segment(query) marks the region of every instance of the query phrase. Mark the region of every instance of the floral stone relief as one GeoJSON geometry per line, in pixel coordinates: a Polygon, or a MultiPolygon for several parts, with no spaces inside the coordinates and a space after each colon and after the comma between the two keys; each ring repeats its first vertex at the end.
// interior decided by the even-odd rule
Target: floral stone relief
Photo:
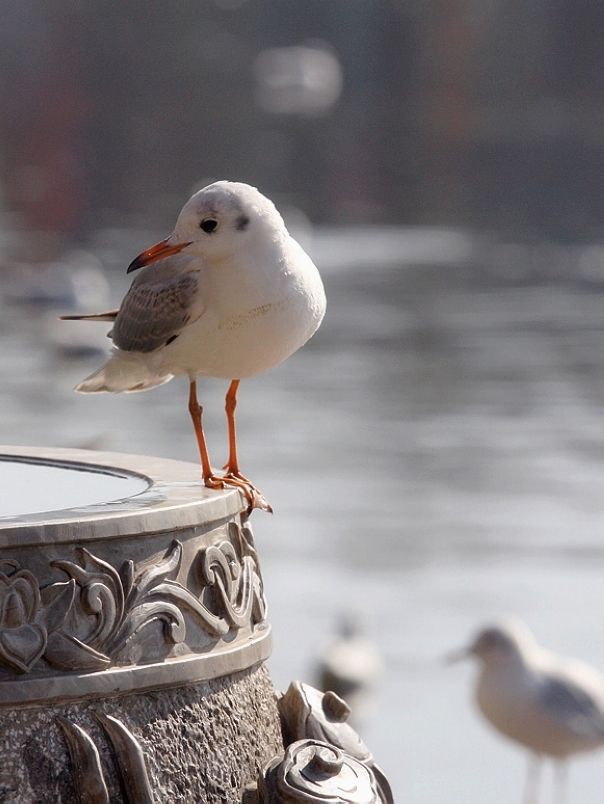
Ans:
{"type": "Polygon", "coordinates": [[[0,560],[0,664],[14,673],[28,674],[42,658],[52,668],[71,671],[98,671],[116,664],[129,663],[128,652],[134,643],[140,642],[142,652],[137,659],[145,662],[147,629],[153,622],[162,624],[161,638],[168,650],[176,644],[187,643],[187,621],[192,622],[214,641],[246,626],[251,627],[265,619],[267,610],[258,560],[251,530],[246,522],[242,527],[229,523],[229,538],[199,549],[191,563],[191,572],[202,592],[196,595],[176,580],[183,560],[183,545],[175,539],[163,558],[155,563],[124,561],[118,569],[83,547],[72,547],[74,560],[63,559],[51,561],[49,566],[61,570],[68,578],[42,587],[35,575],[12,560],[0,560]]]}

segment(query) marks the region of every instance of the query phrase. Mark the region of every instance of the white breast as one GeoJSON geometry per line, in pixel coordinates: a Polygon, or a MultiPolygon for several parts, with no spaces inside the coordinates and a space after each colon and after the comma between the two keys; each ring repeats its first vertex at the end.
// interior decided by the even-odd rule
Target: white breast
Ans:
{"type": "Polygon", "coordinates": [[[235,271],[229,271],[229,266],[223,266],[208,273],[200,290],[204,295],[206,308],[204,314],[185,329],[174,342],[160,351],[157,364],[158,371],[191,376],[209,376],[227,379],[241,379],[262,373],[279,364],[304,344],[318,328],[324,315],[326,303],[323,285],[316,267],[294,240],[289,262],[284,262],[279,271],[254,264],[246,272],[239,263],[235,271]]]}

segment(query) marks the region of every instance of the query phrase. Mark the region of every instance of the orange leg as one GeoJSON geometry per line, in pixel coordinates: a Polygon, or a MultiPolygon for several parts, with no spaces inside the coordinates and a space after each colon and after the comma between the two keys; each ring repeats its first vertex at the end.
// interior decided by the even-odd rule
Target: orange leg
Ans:
{"type": "Polygon", "coordinates": [[[225,407],[228,427],[229,447],[229,457],[227,465],[225,467],[227,474],[239,477],[243,480],[248,480],[241,475],[238,460],[236,438],[235,411],[237,404],[237,392],[240,380],[233,380],[230,385],[225,399],[225,407]]]}
{"type": "Polygon", "coordinates": [[[241,489],[249,502],[249,512],[254,508],[259,508],[272,512],[272,508],[259,491],[239,472],[237,458],[234,417],[234,412],[236,405],[236,392],[239,381],[233,381],[227,395],[227,412],[229,432],[229,463],[227,467],[227,474],[222,478],[217,477],[213,474],[202,424],[202,408],[199,404],[197,396],[196,380],[190,382],[189,404],[188,408],[193,424],[198,444],[202,467],[202,479],[207,488],[218,489],[228,485],[241,489]]]}
{"type": "Polygon", "coordinates": [[[225,407],[228,427],[229,447],[229,457],[226,467],[225,481],[240,485],[246,494],[251,508],[260,508],[267,511],[272,512],[272,508],[264,497],[240,471],[238,459],[236,437],[235,412],[237,404],[237,393],[240,380],[232,380],[225,398],[225,407]]]}
{"type": "Polygon", "coordinates": [[[202,414],[203,410],[198,401],[197,397],[196,380],[192,380],[190,384],[189,404],[188,407],[194,427],[199,449],[202,467],[202,478],[206,486],[214,489],[223,487],[223,483],[214,477],[211,466],[204,433],[202,425],[202,414]]]}

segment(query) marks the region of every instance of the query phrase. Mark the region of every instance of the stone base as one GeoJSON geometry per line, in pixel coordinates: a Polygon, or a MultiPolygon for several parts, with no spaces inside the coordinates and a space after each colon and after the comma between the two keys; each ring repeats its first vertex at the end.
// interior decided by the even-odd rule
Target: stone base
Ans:
{"type": "MultiPolygon", "coordinates": [[[[94,778],[73,759],[65,732],[57,716],[81,728],[97,748],[109,801],[135,802],[124,783],[123,771],[130,763],[125,755],[120,756],[120,745],[109,739],[95,713],[111,715],[127,728],[142,750],[153,801],[180,804],[195,802],[210,804],[232,804],[240,802],[245,785],[256,778],[261,768],[275,755],[282,752],[283,745],[274,689],[265,666],[261,664],[235,674],[194,684],[102,699],[9,710],[0,713],[0,737],[2,756],[0,772],[0,801],[4,804],[32,804],[43,801],[70,804],[84,800],[81,793],[94,787],[94,778]]],[[[85,801],[97,801],[89,795],[85,801]]]]}
{"type": "Polygon", "coordinates": [[[237,489],[209,490],[201,483],[199,466],[161,459],[82,451],[10,447],[0,454],[6,475],[31,490],[31,512],[0,518],[0,804],[235,804],[268,761],[283,750],[276,696],[263,662],[271,655],[271,634],[258,555],[246,511],[248,502],[237,489]],[[35,505],[36,487],[55,480],[60,473],[59,488],[84,485],[92,497],[69,508],[44,509],[53,501],[35,505]],[[135,487],[130,497],[103,496],[100,488],[120,482],[135,487]]]}

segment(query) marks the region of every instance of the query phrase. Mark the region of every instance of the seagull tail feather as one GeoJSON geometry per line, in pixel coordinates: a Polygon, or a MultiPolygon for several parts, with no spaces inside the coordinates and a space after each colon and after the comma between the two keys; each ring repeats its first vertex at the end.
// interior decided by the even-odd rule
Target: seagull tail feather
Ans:
{"type": "Polygon", "coordinates": [[[116,353],[102,366],[86,378],[75,387],[75,391],[82,394],[108,392],[113,393],[145,391],[167,383],[174,376],[170,374],[159,375],[152,372],[146,363],[132,355],[121,353],[116,353]]]}
{"type": "Polygon", "coordinates": [[[59,320],[76,320],[91,321],[110,322],[114,322],[119,311],[120,310],[115,310],[92,314],[83,314],[63,315],[59,316],[59,320]]]}

